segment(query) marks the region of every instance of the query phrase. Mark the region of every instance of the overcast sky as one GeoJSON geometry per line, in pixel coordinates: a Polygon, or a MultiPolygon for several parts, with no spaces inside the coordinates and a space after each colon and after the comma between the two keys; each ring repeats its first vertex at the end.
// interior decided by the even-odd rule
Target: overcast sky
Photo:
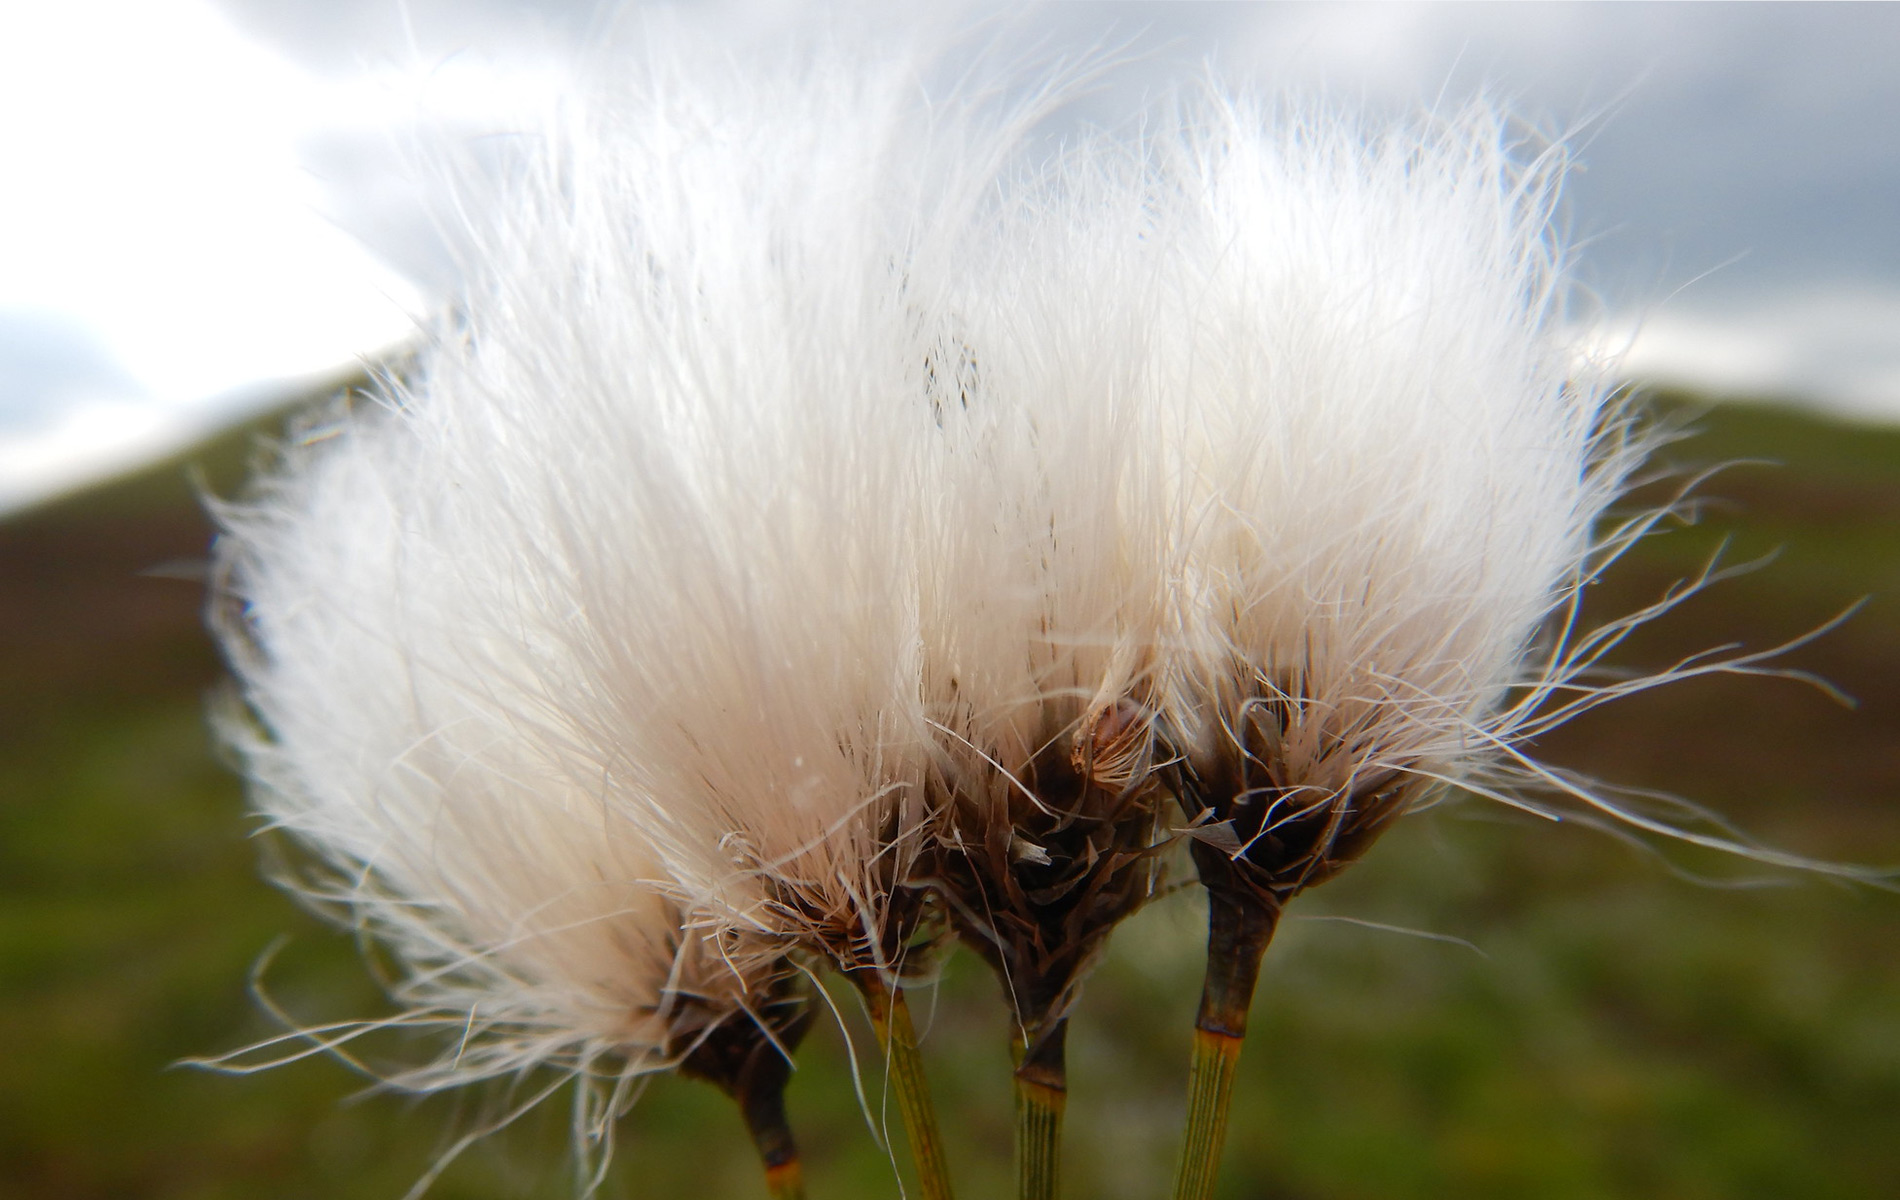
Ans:
{"type": "MultiPolygon", "coordinates": [[[[402,337],[453,282],[428,225],[428,192],[395,148],[418,117],[473,135],[559,89],[566,49],[597,42],[614,15],[588,0],[67,0],[45,5],[0,0],[0,510],[181,443],[280,393],[281,381],[320,375],[402,337]]],[[[1588,240],[1586,276],[1620,327],[1641,328],[1629,360],[1633,372],[1732,393],[1784,395],[1867,419],[1900,420],[1900,5],[1796,4],[1281,5],[1170,3],[1064,3],[1036,6],[992,35],[1054,50],[1126,43],[1131,57],[1069,119],[1112,123],[1210,57],[1231,76],[1324,91],[1351,102],[1401,108],[1490,88],[1547,129],[1571,132],[1584,168],[1569,183],[1568,220],[1588,240]]],[[[826,10],[841,22],[874,10],[889,24],[920,23],[923,10],[754,2],[716,6],[720,29],[757,38],[826,10]]],[[[935,15],[930,36],[950,38],[954,20],[935,15]]]]}

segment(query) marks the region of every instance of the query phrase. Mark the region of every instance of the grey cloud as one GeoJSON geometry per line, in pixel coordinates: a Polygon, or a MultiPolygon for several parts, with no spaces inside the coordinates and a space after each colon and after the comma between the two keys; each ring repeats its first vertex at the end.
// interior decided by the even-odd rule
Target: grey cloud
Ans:
{"type": "MultiPolygon", "coordinates": [[[[1122,61],[1052,129],[1085,122],[1115,126],[1203,60],[1215,60],[1228,75],[1406,108],[1493,90],[1548,130],[1571,133],[1581,166],[1567,188],[1568,219],[1590,243],[1585,276],[1613,308],[1700,307],[1714,320],[1725,306],[1762,306],[1789,290],[1900,291],[1900,74],[1889,60],[1900,39],[1900,6],[1773,4],[1339,4],[1069,3],[912,6],[735,2],[677,6],[708,13],[735,36],[769,37],[771,28],[826,12],[829,20],[919,24],[931,38],[977,27],[964,43],[1050,57],[1119,46],[1122,61]]],[[[536,4],[508,0],[220,0],[243,26],[313,67],[339,73],[368,62],[451,56],[462,49],[528,53],[537,47],[599,43],[616,23],[641,20],[640,10],[594,0],[536,4]]],[[[445,287],[448,257],[429,229],[423,199],[386,150],[343,138],[310,146],[311,163],[330,184],[339,220],[425,286],[445,287]]]]}
{"type": "MultiPolygon", "coordinates": [[[[1893,217],[1900,179],[1900,79],[1888,59],[1900,40],[1900,6],[1601,4],[1475,5],[1250,5],[1183,3],[1061,3],[1036,6],[964,5],[964,21],[988,16],[989,37],[1054,52],[1121,43],[1128,59],[1107,85],[1077,106],[1085,117],[1112,122],[1201,58],[1217,58],[1231,71],[1407,105],[1493,86],[1557,129],[1583,124],[1583,171],[1572,185],[1573,210],[1583,231],[1601,234],[1608,282],[1624,277],[1658,286],[1677,284],[1745,253],[1747,266],[1718,274],[1711,286],[1774,285],[1814,277],[1900,280],[1900,235],[1893,217]]],[[[487,49],[599,40],[616,21],[638,20],[638,10],[600,0],[221,0],[240,25],[314,67],[343,72],[363,62],[487,49]]],[[[820,11],[890,15],[891,6],[830,7],[753,3],[679,6],[713,12],[736,33],[820,11]]],[[[956,20],[914,6],[900,11],[948,30],[956,20]]]]}
{"type": "Polygon", "coordinates": [[[1596,256],[1611,289],[1663,290],[1744,255],[1745,260],[1696,287],[1715,291],[1771,289],[1806,279],[1900,281],[1900,232],[1893,219],[1900,183],[1900,74],[1890,68],[1890,48],[1900,44],[1900,8],[1891,5],[1539,5],[1321,6],[1259,9],[1246,52],[1261,65],[1406,102],[1463,94],[1489,83],[1558,129],[1577,127],[1582,166],[1569,189],[1573,214],[1583,231],[1600,235],[1596,256]]]}

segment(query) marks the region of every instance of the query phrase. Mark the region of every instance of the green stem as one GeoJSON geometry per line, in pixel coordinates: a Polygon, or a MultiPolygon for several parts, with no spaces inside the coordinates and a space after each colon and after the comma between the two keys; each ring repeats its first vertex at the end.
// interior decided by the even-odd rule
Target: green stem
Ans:
{"type": "Polygon", "coordinates": [[[1059,1020],[1037,1044],[1029,1049],[1015,1070],[1017,1112],[1016,1157],[1019,1200],[1055,1200],[1059,1175],[1062,1121],[1066,1102],[1066,1073],[1064,1049],[1067,1019],[1059,1020]]]}
{"type": "Polygon", "coordinates": [[[1210,887],[1209,933],[1207,967],[1191,1058],[1187,1122],[1173,1196],[1175,1200],[1207,1200],[1212,1196],[1224,1142],[1238,1059],[1262,959],[1279,914],[1244,890],[1210,887]]]}
{"type": "Polygon", "coordinates": [[[875,971],[865,971],[852,976],[865,997],[878,1040],[886,1056],[887,1067],[916,1168],[923,1200],[953,1200],[946,1157],[925,1076],[910,1012],[902,990],[893,988],[875,971]]]}
{"type": "Polygon", "coordinates": [[[1173,1195],[1176,1200],[1205,1200],[1212,1195],[1224,1142],[1234,1080],[1242,1038],[1195,1029],[1189,1084],[1189,1115],[1173,1195]]]}

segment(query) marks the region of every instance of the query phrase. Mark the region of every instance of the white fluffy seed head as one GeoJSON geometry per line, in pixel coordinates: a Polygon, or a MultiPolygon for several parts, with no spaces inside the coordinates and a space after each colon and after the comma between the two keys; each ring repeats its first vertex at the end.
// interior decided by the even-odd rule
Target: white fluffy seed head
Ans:
{"type": "Polygon", "coordinates": [[[1114,171],[1120,157],[1106,144],[1085,151],[1099,209],[1086,215],[1053,205],[1038,183],[1026,181],[995,239],[938,357],[949,366],[927,464],[931,481],[918,525],[928,540],[919,561],[926,645],[924,691],[955,755],[990,757],[1003,772],[1019,771],[1054,739],[1131,697],[1146,704],[1167,642],[1169,544],[1157,518],[1165,512],[1155,463],[1141,452],[1136,393],[1145,375],[1144,283],[1136,229],[1121,245],[1106,244],[1095,225],[1127,215],[1131,179],[1114,171]],[[1098,306],[1089,297],[1106,292],[1125,303],[1098,306]]]}
{"type": "Polygon", "coordinates": [[[584,1073],[644,1071],[668,1064],[705,1028],[748,1007],[775,979],[771,962],[683,929],[679,894],[617,796],[599,785],[599,751],[577,738],[543,683],[532,621],[459,607],[453,594],[468,578],[430,534],[437,528],[420,447],[398,414],[340,415],[320,444],[288,454],[285,471],[249,506],[226,509],[220,555],[226,589],[245,611],[226,610],[225,644],[244,686],[250,717],[227,713],[223,733],[242,756],[260,812],[316,855],[309,897],[388,947],[398,971],[393,991],[410,1010],[400,1023],[454,1034],[441,1059],[396,1078],[422,1090],[551,1063],[584,1073]]]}
{"type": "Polygon", "coordinates": [[[486,550],[566,590],[538,605],[561,614],[572,679],[586,684],[569,706],[591,740],[617,747],[612,776],[646,807],[648,830],[673,877],[697,904],[737,928],[821,950],[844,968],[891,968],[916,927],[917,899],[903,888],[926,831],[927,718],[919,695],[918,512],[933,414],[923,395],[967,230],[1011,144],[1013,119],[964,100],[928,106],[902,62],[874,68],[828,60],[751,79],[702,63],[693,78],[664,78],[633,102],[634,121],[583,124],[563,137],[561,161],[494,274],[494,329],[472,328],[468,353],[437,355],[430,393],[454,399],[454,421],[503,423],[506,453],[488,430],[436,446],[492,509],[466,526],[486,550]],[[522,394],[545,396],[539,412],[523,411],[522,394]]]}
{"type": "MultiPolygon", "coordinates": [[[[1614,404],[1561,337],[1565,266],[1550,227],[1559,156],[1522,163],[1491,108],[1396,129],[1205,96],[1133,146],[1101,138],[999,188],[1031,112],[971,98],[925,103],[908,64],[819,56],[733,61],[667,47],[518,139],[493,196],[475,195],[467,296],[378,409],[342,416],[227,521],[223,565],[246,614],[228,638],[255,722],[233,724],[262,810],[331,864],[337,901],[397,952],[410,1002],[493,1032],[456,1057],[495,1071],[562,1056],[658,1062],[677,1050],[683,1023],[748,1008],[803,946],[847,969],[890,969],[917,928],[912,864],[946,826],[945,795],[1006,815],[1035,759],[1064,738],[1090,752],[1084,785],[1125,800],[1173,748],[1198,767],[1255,754],[1247,730],[1272,717],[1272,767],[1258,786],[1331,804],[1374,780],[1455,776],[1531,719],[1511,688],[1548,695],[1577,660],[1532,652],[1538,627],[1582,582],[1595,523],[1632,463],[1614,404]]],[[[1152,804],[1076,861],[1143,862],[1152,804]]],[[[1085,955],[1051,969],[1052,1012],[1064,1008],[1085,955]]],[[[1006,838],[1005,872],[1044,853],[1006,838]]],[[[1117,905],[1146,895],[1139,871],[1116,884],[1117,905]]]]}
{"type": "Polygon", "coordinates": [[[922,689],[939,738],[944,819],[932,875],[957,932],[994,967],[1012,1005],[1026,1063],[1050,1051],[1089,968],[1115,925],[1154,894],[1166,824],[1156,778],[1158,686],[1168,679],[1180,539],[1170,527],[1170,469],[1144,442],[1144,390],[1153,367],[1149,332],[1157,314],[1150,206],[1140,159],[1106,136],[1071,145],[1054,164],[1015,180],[1008,203],[971,254],[974,271],[940,355],[928,507],[917,522],[929,540],[919,561],[924,643],[922,689]]]}
{"type": "Polygon", "coordinates": [[[1243,727],[1264,712],[1274,727],[1272,786],[1304,793],[1296,808],[1404,776],[1426,780],[1457,774],[1509,738],[1524,709],[1505,700],[1512,687],[1548,688],[1566,667],[1533,651],[1538,631],[1588,574],[1594,526],[1641,454],[1603,377],[1580,359],[1563,326],[1570,279],[1552,218],[1563,155],[1554,147],[1527,159],[1490,105],[1384,129],[1292,106],[1277,108],[1207,96],[1187,105],[1182,130],[1163,139],[1158,212],[1172,251],[1169,320],[1159,326],[1154,445],[1180,468],[1187,571],[1181,581],[1182,628],[1168,718],[1192,755],[1240,754],[1243,727]]]}
{"type": "Polygon", "coordinates": [[[630,77],[594,76],[575,101],[511,145],[500,180],[471,190],[467,294],[377,408],[340,415],[247,504],[229,509],[221,551],[229,598],[246,609],[226,634],[254,721],[231,721],[262,811],[331,865],[336,902],[393,949],[409,974],[401,995],[421,1011],[458,1011],[495,1035],[457,1049],[455,1072],[614,1049],[656,1063],[679,1048],[681,1024],[750,1007],[799,947],[823,952],[842,967],[892,968],[915,930],[919,901],[902,887],[925,834],[930,732],[919,692],[918,489],[932,423],[924,378],[970,227],[1025,118],[978,98],[925,103],[908,62],[789,52],[781,62],[734,61],[669,42],[630,77]]]}

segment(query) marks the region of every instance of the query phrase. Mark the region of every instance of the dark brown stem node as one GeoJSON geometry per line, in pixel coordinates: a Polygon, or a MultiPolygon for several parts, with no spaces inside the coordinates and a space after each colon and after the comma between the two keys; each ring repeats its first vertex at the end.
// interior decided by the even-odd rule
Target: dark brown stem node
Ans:
{"type": "Polygon", "coordinates": [[[1032,1030],[1026,1035],[1029,1039],[1020,1052],[1015,1070],[1016,1077],[1023,1082],[1053,1092],[1066,1092],[1066,1066],[1065,1049],[1068,1020],[1066,1016],[1056,1020],[1039,1034],[1032,1030]]]}
{"type": "Polygon", "coordinates": [[[1203,1031],[1243,1039],[1263,956],[1277,926],[1281,906],[1272,893],[1251,884],[1243,875],[1249,868],[1215,847],[1197,841],[1191,849],[1209,900],[1207,967],[1196,1026],[1203,1031]]]}
{"type": "Polygon", "coordinates": [[[790,997],[766,1006],[758,1018],[736,1013],[706,1032],[680,1063],[681,1074],[710,1082],[735,1100],[772,1186],[777,1189],[784,1179],[798,1176],[798,1153],[785,1111],[784,1094],[792,1069],[790,1057],[811,1025],[814,1015],[801,997],[790,997]]]}

